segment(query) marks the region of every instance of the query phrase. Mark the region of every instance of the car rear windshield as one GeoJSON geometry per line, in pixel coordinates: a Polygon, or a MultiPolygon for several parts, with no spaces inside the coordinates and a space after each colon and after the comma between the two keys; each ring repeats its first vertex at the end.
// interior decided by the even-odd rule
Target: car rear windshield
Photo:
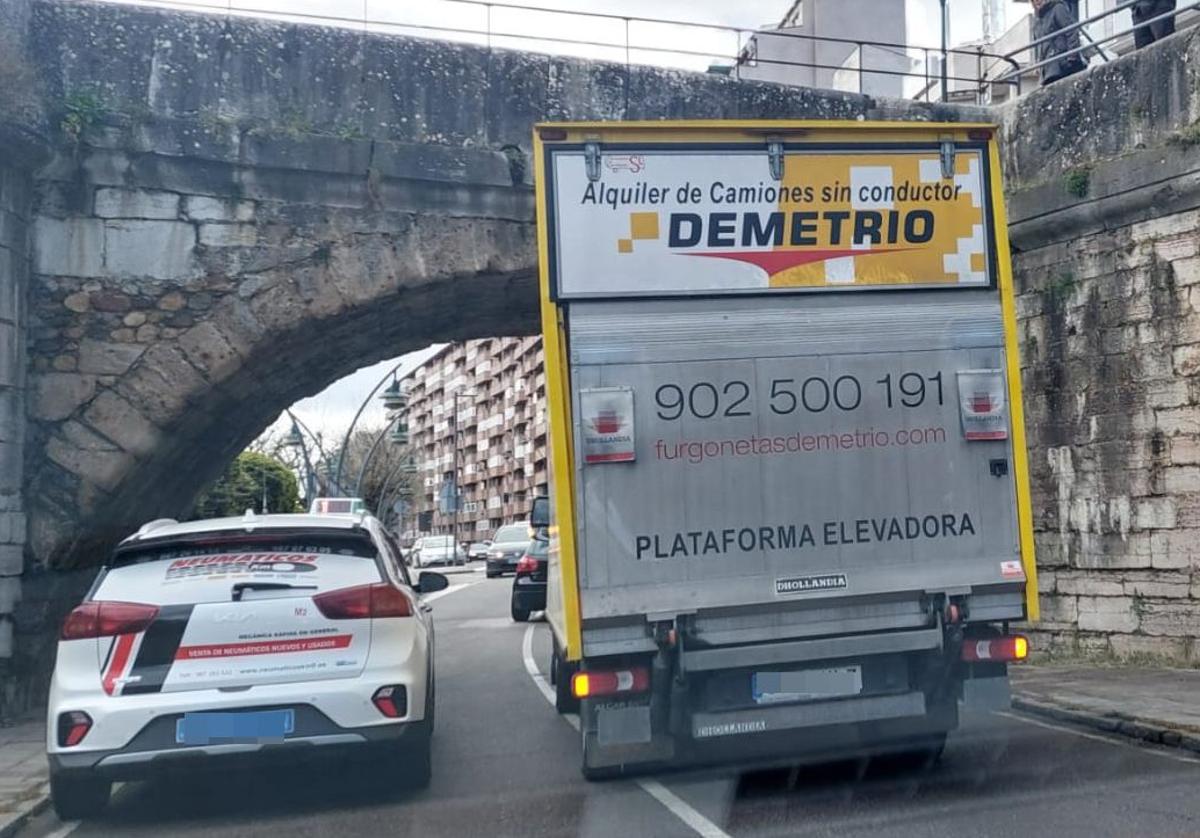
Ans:
{"type": "Polygon", "coordinates": [[[322,554],[358,557],[374,561],[378,555],[373,542],[365,532],[308,532],[277,533],[208,533],[191,537],[120,548],[109,563],[110,567],[184,558],[216,557],[224,555],[295,554],[322,554]]]}
{"type": "Polygon", "coordinates": [[[443,536],[441,537],[430,537],[423,540],[422,545],[426,547],[435,546],[448,546],[452,544],[452,536],[443,536]]]}
{"type": "Polygon", "coordinates": [[[497,531],[493,544],[523,542],[529,540],[529,531],[527,525],[523,524],[516,524],[503,527],[497,531]]]}

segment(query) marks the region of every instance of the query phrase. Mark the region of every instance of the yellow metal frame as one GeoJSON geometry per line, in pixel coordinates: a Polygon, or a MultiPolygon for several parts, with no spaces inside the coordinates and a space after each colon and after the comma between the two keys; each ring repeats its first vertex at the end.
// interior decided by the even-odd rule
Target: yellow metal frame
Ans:
{"type": "Polygon", "coordinates": [[[971,129],[985,129],[991,132],[988,147],[993,230],[1002,314],[1012,431],[1013,470],[1017,499],[1019,541],[1026,580],[1026,611],[1030,621],[1039,618],[1037,575],[1029,484],[1014,289],[995,125],[984,123],[924,123],[879,121],[795,120],[688,120],[678,121],[586,122],[545,123],[534,126],[533,143],[540,303],[547,386],[550,440],[554,462],[553,487],[559,536],[563,614],[549,616],[569,661],[581,658],[581,617],[575,534],[575,485],[567,342],[561,310],[550,298],[549,247],[545,160],[542,131],[546,129],[565,131],[565,136],[553,143],[614,142],[698,143],[776,137],[820,141],[853,140],[857,141],[904,140],[911,141],[966,140],[971,129]]]}

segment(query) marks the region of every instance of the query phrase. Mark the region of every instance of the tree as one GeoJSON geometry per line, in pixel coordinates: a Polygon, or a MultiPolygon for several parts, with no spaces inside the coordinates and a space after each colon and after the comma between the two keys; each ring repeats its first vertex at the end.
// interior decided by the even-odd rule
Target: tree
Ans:
{"type": "MultiPolygon", "coordinates": [[[[404,472],[403,464],[412,455],[408,445],[396,445],[386,434],[376,447],[364,473],[359,495],[374,514],[386,521],[391,512],[380,507],[385,503],[390,507],[399,496],[403,487],[409,487],[409,493],[419,485],[419,477],[404,472]]],[[[342,484],[345,492],[353,493],[356,481],[373,443],[383,429],[383,427],[356,430],[352,435],[346,448],[346,458],[342,473],[342,484]]]]}
{"type": "Polygon", "coordinates": [[[264,495],[266,500],[266,511],[273,513],[288,513],[300,511],[298,482],[293,472],[277,458],[254,451],[243,451],[228,467],[222,476],[202,493],[195,503],[192,519],[218,517],[241,516],[248,508],[262,514],[264,495]]]}

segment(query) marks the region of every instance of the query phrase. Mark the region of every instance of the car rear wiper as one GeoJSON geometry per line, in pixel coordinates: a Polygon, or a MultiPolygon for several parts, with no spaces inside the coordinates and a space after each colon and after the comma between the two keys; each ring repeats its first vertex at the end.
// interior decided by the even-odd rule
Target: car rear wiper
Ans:
{"type": "Polygon", "coordinates": [[[232,601],[241,601],[243,594],[246,590],[257,591],[276,590],[299,589],[315,590],[319,586],[313,585],[295,585],[288,583],[262,582],[242,582],[236,583],[232,586],[232,601]]]}

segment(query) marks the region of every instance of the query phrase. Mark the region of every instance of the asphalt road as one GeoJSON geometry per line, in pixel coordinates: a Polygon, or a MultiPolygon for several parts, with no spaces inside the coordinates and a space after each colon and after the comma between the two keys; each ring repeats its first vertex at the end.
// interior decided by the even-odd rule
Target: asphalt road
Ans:
{"type": "Polygon", "coordinates": [[[971,719],[952,739],[940,764],[925,772],[850,763],[765,772],[712,771],[592,784],[580,777],[578,735],[569,718],[556,715],[535,675],[545,673],[550,651],[545,624],[514,625],[507,615],[511,579],[484,580],[481,574],[453,576],[453,582],[469,584],[437,600],[437,728],[434,741],[434,780],[420,793],[395,792],[389,764],[358,766],[338,761],[265,774],[171,777],[121,786],[104,818],[82,824],[63,824],[48,812],[29,824],[21,836],[310,835],[419,835],[424,837],[499,836],[808,836],[1046,836],[1169,835],[1200,833],[1200,763],[1176,751],[1151,749],[1010,714],[971,719]]]}

